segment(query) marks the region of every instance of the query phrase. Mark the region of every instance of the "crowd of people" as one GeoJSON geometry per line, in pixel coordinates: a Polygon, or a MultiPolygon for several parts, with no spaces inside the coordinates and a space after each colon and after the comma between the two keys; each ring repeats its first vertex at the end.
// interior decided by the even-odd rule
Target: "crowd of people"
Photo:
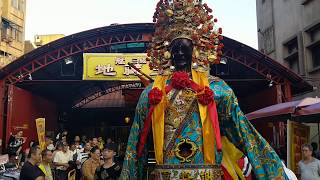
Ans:
{"type": "MultiPolygon", "coordinates": [[[[9,141],[7,151],[9,155],[10,162],[14,162],[15,165],[21,169],[20,176],[20,180],[67,180],[69,175],[74,174],[76,179],[87,180],[93,180],[118,179],[121,172],[121,165],[115,161],[115,157],[118,151],[118,146],[108,137],[106,143],[102,137],[95,137],[88,139],[84,135],[81,139],[78,135],[73,138],[69,138],[67,130],[58,134],[54,141],[51,137],[46,137],[46,149],[41,150],[37,142],[30,140],[29,147],[24,150],[23,151],[22,146],[27,140],[23,137],[23,131],[18,131],[15,135],[11,135],[9,141]]],[[[302,159],[299,163],[299,173],[301,180],[320,180],[320,165],[319,156],[320,152],[317,147],[316,143],[302,145],[301,151],[302,149],[302,159]]],[[[286,172],[290,179],[297,179],[292,172],[286,172]]]]}
{"type": "Polygon", "coordinates": [[[39,144],[34,141],[30,141],[29,147],[23,151],[21,146],[27,141],[23,136],[23,131],[18,131],[15,135],[11,135],[8,146],[8,151],[10,162],[15,162],[16,166],[21,168],[20,176],[20,180],[67,180],[69,176],[75,176],[76,179],[87,180],[102,180],[109,179],[111,180],[119,178],[121,171],[121,166],[115,160],[118,150],[117,144],[113,142],[111,138],[107,138],[106,143],[102,137],[95,137],[88,139],[85,135],[80,139],[79,135],[73,138],[69,138],[67,130],[58,134],[56,138],[46,137],[46,148],[41,151],[39,144]]]}

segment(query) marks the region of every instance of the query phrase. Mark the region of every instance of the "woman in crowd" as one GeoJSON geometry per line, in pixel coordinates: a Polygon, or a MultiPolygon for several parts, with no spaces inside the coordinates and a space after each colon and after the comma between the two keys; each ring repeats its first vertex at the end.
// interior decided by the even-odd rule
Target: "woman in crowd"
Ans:
{"type": "Polygon", "coordinates": [[[90,151],[90,158],[84,162],[83,166],[82,167],[82,180],[94,180],[94,177],[96,169],[100,166],[100,150],[97,146],[93,147],[92,148],[90,151]]]}
{"type": "Polygon", "coordinates": [[[9,143],[8,147],[9,147],[8,151],[9,155],[14,155],[18,156],[18,155],[23,152],[21,152],[22,148],[22,146],[25,142],[24,138],[22,137],[23,135],[23,131],[19,130],[21,131],[18,131],[16,135],[11,135],[9,139],[9,143]]]}
{"type": "Polygon", "coordinates": [[[77,149],[81,150],[83,147],[81,143],[80,137],[79,136],[75,136],[74,141],[75,145],[77,149]]]}

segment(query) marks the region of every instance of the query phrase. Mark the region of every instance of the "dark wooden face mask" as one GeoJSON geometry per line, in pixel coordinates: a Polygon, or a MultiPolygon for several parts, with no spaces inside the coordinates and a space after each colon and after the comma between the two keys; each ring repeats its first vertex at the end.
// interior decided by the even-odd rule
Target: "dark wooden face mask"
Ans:
{"type": "Polygon", "coordinates": [[[177,39],[172,42],[171,47],[172,61],[172,65],[176,67],[175,68],[177,71],[182,70],[186,70],[190,69],[192,61],[192,57],[193,47],[192,41],[188,39],[177,39]]]}

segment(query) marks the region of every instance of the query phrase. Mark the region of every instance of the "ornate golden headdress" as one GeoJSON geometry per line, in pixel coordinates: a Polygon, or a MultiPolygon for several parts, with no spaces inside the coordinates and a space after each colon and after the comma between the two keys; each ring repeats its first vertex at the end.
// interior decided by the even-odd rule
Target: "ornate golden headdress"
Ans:
{"type": "Polygon", "coordinates": [[[219,42],[223,39],[221,27],[217,29],[213,27],[217,21],[210,13],[212,13],[212,8],[211,10],[205,2],[203,5],[202,0],[160,0],[157,5],[153,20],[155,23],[155,32],[150,47],[147,52],[150,62],[150,68],[155,68],[159,69],[160,74],[169,68],[171,65],[170,43],[176,39],[183,38],[190,39],[193,43],[194,47],[193,52],[193,59],[192,68],[198,71],[208,71],[210,64],[219,64],[222,53],[223,44],[219,42]]]}

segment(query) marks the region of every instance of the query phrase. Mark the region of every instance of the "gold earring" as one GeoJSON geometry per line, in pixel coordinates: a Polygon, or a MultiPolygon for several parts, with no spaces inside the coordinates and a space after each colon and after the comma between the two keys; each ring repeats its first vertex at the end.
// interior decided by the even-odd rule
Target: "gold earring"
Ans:
{"type": "Polygon", "coordinates": [[[171,58],[171,53],[168,51],[167,50],[164,54],[164,58],[167,59],[167,60],[171,58]]]}
{"type": "Polygon", "coordinates": [[[195,48],[193,50],[193,54],[195,58],[199,58],[200,54],[198,50],[195,48]]]}

